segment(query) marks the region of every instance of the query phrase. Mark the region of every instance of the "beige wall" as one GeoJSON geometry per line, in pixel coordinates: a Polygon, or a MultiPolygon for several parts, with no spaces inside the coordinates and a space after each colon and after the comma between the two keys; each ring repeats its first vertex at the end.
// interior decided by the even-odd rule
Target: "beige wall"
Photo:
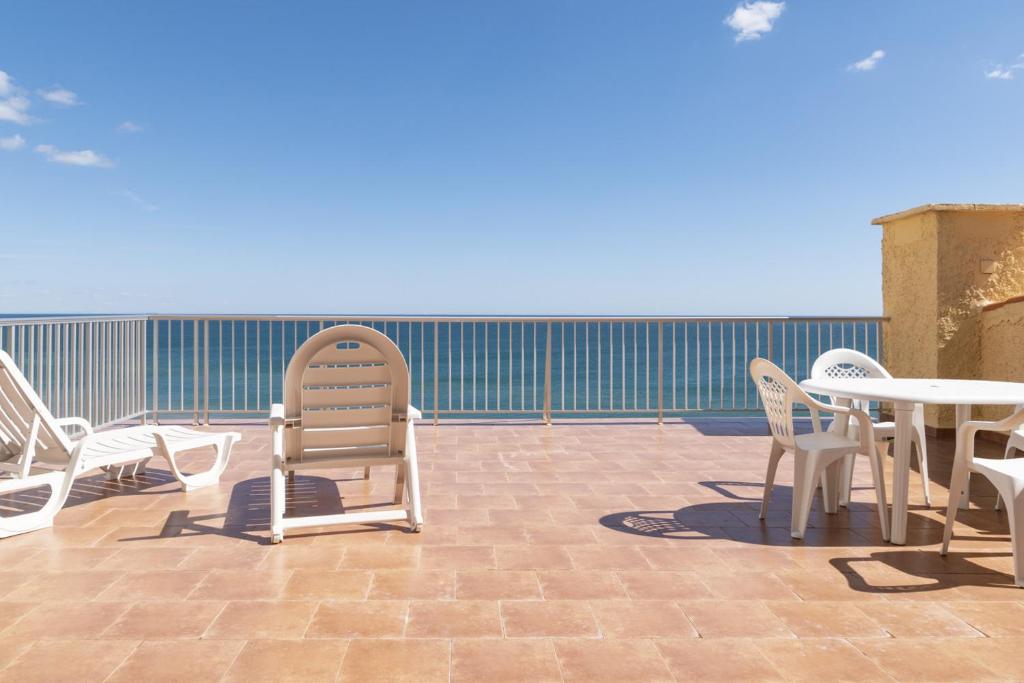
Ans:
{"type": "MultiPolygon", "coordinates": [[[[982,337],[981,360],[981,376],[987,379],[1024,382],[1024,300],[1013,300],[1003,305],[996,305],[984,310],[981,316],[982,337]]],[[[991,408],[981,411],[981,416],[987,419],[998,419],[1010,413],[1008,408],[991,408]]]]}
{"type": "MultiPolygon", "coordinates": [[[[981,378],[987,376],[982,353],[983,322],[981,313],[984,305],[1024,294],[1024,205],[930,205],[874,220],[882,226],[883,312],[889,319],[884,328],[884,360],[893,375],[911,377],[981,378]]],[[[927,408],[925,422],[934,427],[953,426],[953,408],[927,408]]]]}

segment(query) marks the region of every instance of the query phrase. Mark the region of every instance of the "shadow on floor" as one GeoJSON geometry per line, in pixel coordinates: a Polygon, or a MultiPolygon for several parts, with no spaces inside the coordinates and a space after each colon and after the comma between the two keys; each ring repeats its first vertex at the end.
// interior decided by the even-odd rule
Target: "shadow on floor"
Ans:
{"type": "MultiPolygon", "coordinates": [[[[598,520],[601,525],[614,531],[646,537],[677,540],[726,539],[757,545],[784,546],[796,545],[828,547],[872,546],[881,544],[875,504],[855,501],[835,514],[824,514],[820,493],[816,497],[804,539],[793,539],[790,535],[791,486],[778,484],[774,485],[767,520],[758,520],[763,484],[755,482],[727,481],[701,481],[700,485],[716,492],[725,500],[691,505],[674,510],[635,510],[608,514],[598,520]],[[744,489],[756,491],[752,496],[741,493],[744,489]]],[[[941,533],[942,524],[933,519],[915,514],[911,509],[910,525],[918,534],[930,537],[941,533]]],[[[911,537],[907,543],[917,544],[911,537]]]]}
{"type": "MultiPolygon", "coordinates": [[[[150,490],[170,484],[178,484],[169,471],[150,468],[143,473],[113,481],[108,479],[104,472],[77,479],[74,484],[62,509],[71,508],[105,499],[124,496],[159,495],[167,494],[169,490],[154,491],[150,490]]],[[[0,496],[0,515],[12,516],[37,511],[45,504],[50,494],[47,486],[38,487],[0,496]]]]}
{"type": "Polygon", "coordinates": [[[971,560],[1005,558],[1011,557],[1011,552],[951,552],[945,557],[936,552],[901,550],[875,552],[866,557],[834,558],[829,562],[846,580],[851,589],[859,592],[892,595],[922,593],[968,587],[985,587],[1000,588],[1015,587],[1014,576],[971,560]]]}
{"type": "MultiPolygon", "coordinates": [[[[188,509],[170,511],[158,538],[197,535],[218,535],[263,544],[269,544],[270,514],[270,477],[261,477],[241,481],[233,486],[226,513],[194,514],[188,509]]],[[[339,480],[317,476],[297,476],[286,487],[286,517],[332,515],[363,510],[387,509],[393,506],[389,503],[356,505],[346,505],[338,489],[339,480]]],[[[370,533],[381,530],[408,530],[404,527],[385,523],[362,525],[358,528],[317,530],[311,532],[293,531],[287,535],[294,537],[370,533]]],[[[127,541],[150,539],[154,537],[124,538],[127,541]]]]}

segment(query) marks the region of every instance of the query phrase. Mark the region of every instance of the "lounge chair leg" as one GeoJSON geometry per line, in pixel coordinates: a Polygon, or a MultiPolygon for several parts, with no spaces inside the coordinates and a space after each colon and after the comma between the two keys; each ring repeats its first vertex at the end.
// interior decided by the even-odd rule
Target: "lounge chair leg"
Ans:
{"type": "Polygon", "coordinates": [[[227,465],[232,447],[238,439],[238,435],[234,433],[227,433],[219,440],[206,444],[215,448],[216,454],[214,462],[208,470],[196,474],[188,475],[181,472],[176,460],[177,453],[187,450],[191,450],[198,447],[185,442],[182,447],[172,448],[161,433],[155,434],[160,454],[167,460],[172,473],[186,492],[210,485],[216,484],[227,465]]]}
{"type": "Polygon", "coordinates": [[[395,505],[401,505],[403,501],[405,492],[405,483],[406,475],[405,470],[406,468],[404,461],[396,466],[394,497],[393,501],[395,505]]]}
{"type": "Polygon", "coordinates": [[[6,483],[27,484],[16,488],[4,488],[5,493],[45,486],[50,487],[50,494],[46,502],[40,509],[33,512],[5,517],[0,517],[0,538],[4,538],[51,527],[55,517],[62,507],[73,483],[74,465],[66,472],[53,472],[35,476],[27,480],[10,480],[6,483]]]}
{"type": "MultiPolygon", "coordinates": [[[[283,459],[274,455],[271,472],[271,543],[275,544],[283,541],[285,531],[283,522],[286,503],[286,491],[285,476],[283,468],[283,459]]],[[[293,475],[293,472],[289,472],[289,476],[293,475]]]]}
{"type": "Polygon", "coordinates": [[[406,483],[408,495],[409,515],[409,522],[413,532],[421,532],[423,522],[418,475],[418,460],[413,425],[410,420],[407,429],[406,451],[405,455],[406,483]]]}

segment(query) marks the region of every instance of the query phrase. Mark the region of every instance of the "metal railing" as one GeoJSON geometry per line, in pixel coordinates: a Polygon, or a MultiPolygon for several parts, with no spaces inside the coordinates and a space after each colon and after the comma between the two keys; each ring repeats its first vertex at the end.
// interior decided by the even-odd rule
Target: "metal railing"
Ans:
{"type": "Polygon", "coordinates": [[[549,318],[441,317],[158,316],[149,317],[150,409],[154,417],[191,416],[197,423],[228,416],[265,414],[280,397],[283,374],[295,349],[311,335],[330,325],[350,323],[368,325],[388,335],[399,346],[411,366],[413,402],[433,419],[462,416],[539,417],[549,422],[560,415],[664,417],[695,412],[744,413],[761,407],[746,368],[751,358],[765,355],[798,379],[806,378],[815,357],[830,348],[853,347],[878,359],[881,347],[881,318],[829,318],[553,317],[549,318]]]}
{"type": "Polygon", "coordinates": [[[764,355],[798,379],[806,378],[815,357],[828,349],[849,346],[881,360],[882,319],[873,317],[820,318],[802,317],[403,317],[199,316],[153,315],[149,316],[21,318],[0,318],[0,347],[13,357],[55,415],[81,415],[98,425],[138,418],[190,419],[196,422],[243,416],[262,417],[280,397],[284,372],[295,348],[324,327],[345,323],[366,324],[388,335],[401,349],[411,367],[413,402],[433,419],[464,416],[555,418],[573,416],[630,416],[658,418],[698,412],[741,413],[760,410],[757,394],[746,370],[750,359],[764,355]]]}
{"type": "Polygon", "coordinates": [[[0,318],[0,347],[12,357],[43,400],[57,417],[81,416],[98,426],[146,416],[147,374],[146,352],[148,316],[121,316],[115,317],[85,316],[49,318],[0,318]]]}

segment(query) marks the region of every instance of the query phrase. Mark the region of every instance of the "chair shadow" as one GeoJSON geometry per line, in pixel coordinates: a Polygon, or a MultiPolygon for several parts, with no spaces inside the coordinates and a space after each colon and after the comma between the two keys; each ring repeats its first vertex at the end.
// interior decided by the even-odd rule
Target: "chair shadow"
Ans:
{"type": "MultiPolygon", "coordinates": [[[[269,545],[271,488],[269,476],[240,481],[233,486],[226,513],[202,514],[197,515],[186,509],[170,511],[158,536],[126,538],[125,541],[147,540],[199,535],[215,535],[269,545]]],[[[328,515],[390,507],[391,503],[356,505],[345,505],[337,486],[339,480],[318,476],[296,475],[293,482],[286,484],[286,517],[298,517],[328,515]]],[[[406,530],[405,527],[384,523],[374,523],[341,530],[320,530],[304,533],[300,531],[289,532],[290,537],[362,534],[383,530],[406,530]]]]}
{"type": "MultiPolygon", "coordinates": [[[[151,468],[147,468],[146,472],[115,480],[109,480],[104,472],[76,479],[62,509],[67,509],[106,499],[137,495],[166,495],[168,491],[156,491],[150,490],[170,484],[176,484],[176,480],[169,471],[151,468]]],[[[0,515],[11,516],[38,511],[48,500],[50,494],[48,486],[41,486],[0,496],[0,515]]]]}
{"type": "MultiPolygon", "coordinates": [[[[824,514],[820,492],[816,495],[809,524],[803,539],[793,539],[790,534],[791,486],[776,484],[773,489],[767,520],[759,520],[761,495],[742,495],[734,490],[743,488],[763,489],[763,483],[717,480],[699,482],[700,485],[718,493],[724,500],[689,505],[675,510],[632,510],[609,514],[598,519],[601,525],[613,531],[652,538],[677,540],[726,539],[754,545],[831,547],[874,546],[882,543],[877,521],[875,504],[854,501],[834,514],[824,514]]],[[[914,528],[940,534],[943,525],[932,519],[911,513],[914,528]]]]}
{"type": "Polygon", "coordinates": [[[828,561],[846,580],[851,589],[858,592],[891,595],[923,593],[967,587],[1016,588],[1014,577],[1010,574],[993,570],[969,560],[976,558],[988,558],[1011,557],[1011,552],[951,552],[943,557],[937,552],[923,552],[911,550],[876,551],[865,557],[835,558],[828,561]],[[884,578],[896,580],[900,575],[917,579],[902,583],[890,581],[880,582],[884,578]],[[870,571],[869,563],[898,573],[887,572],[879,573],[870,571]],[[866,570],[858,572],[858,566],[866,570]]]}

